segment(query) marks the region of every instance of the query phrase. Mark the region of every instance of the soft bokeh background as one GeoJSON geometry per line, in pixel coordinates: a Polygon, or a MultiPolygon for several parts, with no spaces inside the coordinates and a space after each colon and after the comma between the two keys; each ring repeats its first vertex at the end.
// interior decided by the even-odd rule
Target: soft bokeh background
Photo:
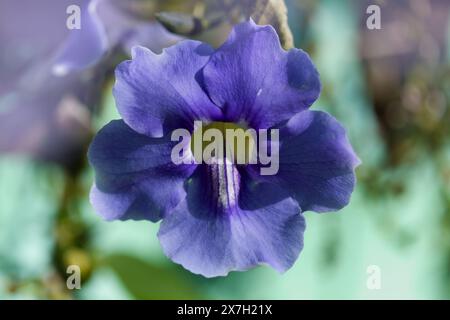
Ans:
{"type": "MultiPolygon", "coordinates": [[[[130,0],[132,6],[116,8],[113,16],[103,20],[110,45],[100,58],[63,76],[49,73],[51,65],[70,35],[65,27],[66,5],[85,1],[22,1],[0,0],[0,299],[46,299],[63,298],[86,299],[163,299],[180,298],[271,299],[450,299],[450,291],[450,4],[448,0],[335,1],[286,0],[289,25],[296,46],[310,53],[321,75],[324,92],[312,108],[328,111],[346,126],[351,141],[364,163],[357,170],[358,184],[350,205],[338,213],[322,214],[306,213],[305,247],[294,267],[282,275],[265,266],[242,273],[232,273],[225,278],[206,279],[192,274],[170,261],[163,255],[156,236],[158,225],[147,222],[105,222],[94,213],[87,198],[94,175],[86,160],[86,149],[93,134],[110,120],[118,117],[111,93],[114,66],[127,57],[131,44],[142,43],[157,51],[184,36],[199,38],[217,45],[225,38],[231,24],[261,9],[258,17],[272,23],[289,42],[289,30],[283,29],[283,1],[164,1],[130,0]],[[83,279],[81,290],[66,289],[66,267],[72,264],[80,265],[83,279]],[[381,30],[368,30],[366,9],[371,3],[381,6],[381,30]],[[381,289],[373,290],[367,287],[368,271],[374,264],[381,271],[381,289]],[[208,22],[203,30],[191,30],[193,16],[208,22]],[[167,33],[155,19],[155,12],[166,12],[158,19],[179,36],[167,33]],[[124,26],[124,30],[110,27],[124,26]]],[[[75,44],[79,50],[89,49],[89,39],[75,44]]]]}

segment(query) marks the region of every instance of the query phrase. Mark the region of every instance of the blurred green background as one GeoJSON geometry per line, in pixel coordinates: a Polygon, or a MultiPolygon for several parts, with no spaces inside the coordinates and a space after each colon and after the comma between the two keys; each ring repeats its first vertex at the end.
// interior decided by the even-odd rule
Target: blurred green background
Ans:
{"type": "MultiPolygon", "coordinates": [[[[449,2],[428,0],[408,1],[317,1],[287,0],[289,26],[297,46],[309,53],[318,68],[323,85],[322,95],[312,108],[328,111],[346,126],[352,143],[363,163],[357,170],[358,183],[349,206],[338,213],[322,214],[306,213],[307,226],[304,249],[294,267],[282,275],[264,266],[245,272],[233,272],[223,278],[206,279],[192,274],[167,259],[163,254],[156,236],[159,225],[148,222],[105,222],[94,213],[89,203],[88,193],[93,180],[93,173],[83,153],[81,164],[75,169],[13,153],[0,154],[0,299],[172,299],[176,298],[225,299],[446,299],[450,298],[450,57],[450,43],[449,2]],[[81,290],[66,289],[67,265],[80,265],[82,275],[81,290]],[[366,26],[368,4],[378,4],[381,8],[381,30],[369,30],[366,26]],[[380,289],[372,289],[366,285],[370,277],[370,266],[378,266],[380,273],[380,289]]],[[[112,119],[118,118],[111,92],[113,80],[110,76],[103,86],[102,98],[95,107],[91,123],[91,135],[112,119]]],[[[207,42],[214,30],[199,37],[207,42]]]]}

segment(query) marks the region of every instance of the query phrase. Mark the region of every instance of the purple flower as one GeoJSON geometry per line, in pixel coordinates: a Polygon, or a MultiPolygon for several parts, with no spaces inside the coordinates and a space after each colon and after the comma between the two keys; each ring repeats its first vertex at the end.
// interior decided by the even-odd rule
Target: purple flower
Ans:
{"type": "Polygon", "coordinates": [[[286,52],[281,48],[277,34],[271,26],[257,26],[252,21],[236,25],[228,39],[217,51],[198,41],[183,41],[157,55],[142,47],[134,47],[131,60],[118,65],[114,92],[118,109],[123,119],[110,122],[99,132],[90,146],[89,159],[96,172],[96,180],[91,192],[91,201],[96,211],[107,220],[146,219],[154,222],[162,220],[158,236],[164,252],[168,257],[192,272],[209,277],[226,275],[231,270],[245,270],[260,264],[268,264],[280,272],[287,270],[294,264],[302,248],[305,222],[302,212],[309,210],[321,212],[338,210],[347,205],[355,184],[355,168],[359,163],[342,127],[334,118],[323,112],[307,110],[318,97],[320,92],[319,75],[307,54],[297,48],[286,52]],[[194,120],[207,124],[219,121],[233,123],[256,129],[279,128],[279,172],[271,176],[261,176],[257,165],[213,164],[189,164],[175,165],[170,158],[175,142],[171,142],[171,131],[183,127],[192,133],[194,120]]]}

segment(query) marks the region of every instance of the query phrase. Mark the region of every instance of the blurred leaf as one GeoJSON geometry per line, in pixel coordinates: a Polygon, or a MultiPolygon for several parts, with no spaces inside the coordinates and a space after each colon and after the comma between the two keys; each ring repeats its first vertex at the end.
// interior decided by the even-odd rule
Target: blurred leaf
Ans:
{"type": "Polygon", "coordinates": [[[121,280],[123,284],[132,295],[138,299],[200,299],[200,297],[189,280],[183,278],[178,268],[156,266],[148,262],[138,258],[123,254],[117,254],[107,257],[103,262],[112,268],[121,280]]]}

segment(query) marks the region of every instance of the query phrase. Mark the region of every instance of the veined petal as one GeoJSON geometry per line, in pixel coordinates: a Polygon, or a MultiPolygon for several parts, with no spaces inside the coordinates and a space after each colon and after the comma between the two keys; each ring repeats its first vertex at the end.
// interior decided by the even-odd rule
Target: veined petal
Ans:
{"type": "Polygon", "coordinates": [[[305,111],[298,114],[288,121],[286,125],[280,129],[279,171],[275,176],[265,176],[260,178],[279,184],[291,192],[292,197],[296,199],[304,212],[310,210],[318,212],[335,211],[342,208],[348,204],[356,182],[355,169],[360,163],[349,142],[344,128],[330,115],[324,112],[316,111],[305,111]]]}
{"type": "Polygon", "coordinates": [[[119,112],[127,124],[137,132],[153,137],[160,137],[174,129],[182,127],[192,129],[194,120],[209,120],[219,117],[221,110],[211,102],[195,79],[200,68],[204,66],[212,51],[212,47],[197,41],[182,41],[164,51],[158,55],[143,47],[134,47],[132,51],[132,60],[121,63],[116,70],[116,83],[114,89],[114,94],[119,112]]]}
{"type": "Polygon", "coordinates": [[[255,184],[245,175],[239,174],[236,167],[231,164],[222,165],[200,166],[186,185],[187,196],[174,211],[162,221],[158,236],[164,252],[169,258],[194,273],[201,274],[207,277],[222,276],[233,270],[242,271],[261,264],[268,264],[280,272],[284,272],[291,267],[296,260],[303,246],[303,234],[305,227],[305,221],[296,202],[285,195],[281,189],[265,183],[255,184]]]}
{"type": "Polygon", "coordinates": [[[191,175],[196,166],[184,165],[175,166],[171,161],[171,151],[174,143],[166,138],[152,138],[136,133],[121,120],[117,120],[109,123],[98,133],[91,145],[88,154],[89,160],[96,172],[96,181],[91,192],[91,202],[97,212],[107,220],[145,219],[156,221],[163,217],[185,197],[185,191],[183,187],[184,179],[191,175]]]}
{"type": "Polygon", "coordinates": [[[295,114],[310,107],[319,95],[321,87],[318,73],[307,54],[300,49],[293,49],[287,52],[282,49],[277,34],[271,26],[258,26],[252,21],[236,25],[225,44],[214,53],[208,63],[203,69],[204,87],[213,101],[222,108],[228,121],[237,122],[244,122],[254,128],[266,128],[288,119],[295,114]]]}

